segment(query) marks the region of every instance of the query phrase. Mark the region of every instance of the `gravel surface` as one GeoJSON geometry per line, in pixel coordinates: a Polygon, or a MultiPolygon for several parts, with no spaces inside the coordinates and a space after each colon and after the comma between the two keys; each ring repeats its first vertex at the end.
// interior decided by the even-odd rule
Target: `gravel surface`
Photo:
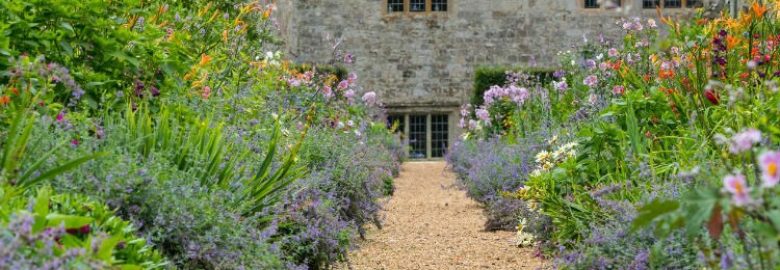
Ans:
{"type": "MultiPolygon", "coordinates": [[[[395,194],[385,205],[385,222],[383,230],[370,230],[365,241],[358,243],[359,248],[349,255],[352,269],[536,269],[542,267],[542,261],[532,255],[533,249],[522,249],[512,245],[515,232],[487,232],[483,230],[485,218],[479,205],[467,197],[464,192],[454,187],[455,175],[445,168],[446,162],[411,162],[403,165],[400,177],[395,180],[396,188],[395,194]]],[[[348,265],[343,265],[340,269],[349,269],[348,265]]]]}

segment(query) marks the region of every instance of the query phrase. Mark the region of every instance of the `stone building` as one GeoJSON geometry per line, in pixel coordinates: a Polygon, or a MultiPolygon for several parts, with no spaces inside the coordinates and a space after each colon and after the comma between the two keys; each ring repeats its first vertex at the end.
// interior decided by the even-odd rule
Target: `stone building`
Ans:
{"type": "Polygon", "coordinates": [[[482,65],[554,67],[556,53],[581,43],[584,38],[596,39],[601,34],[610,35],[620,31],[614,24],[620,17],[657,17],[657,6],[661,6],[665,16],[690,14],[694,7],[704,6],[702,0],[417,0],[277,0],[278,18],[287,53],[299,62],[322,63],[333,58],[332,42],[326,41],[327,37],[341,38],[343,49],[354,55],[355,62],[349,68],[359,74],[362,87],[377,93],[388,109],[391,118],[399,121],[412,149],[412,157],[425,158],[440,158],[449,144],[458,137],[459,106],[469,101],[475,68],[482,65]]]}

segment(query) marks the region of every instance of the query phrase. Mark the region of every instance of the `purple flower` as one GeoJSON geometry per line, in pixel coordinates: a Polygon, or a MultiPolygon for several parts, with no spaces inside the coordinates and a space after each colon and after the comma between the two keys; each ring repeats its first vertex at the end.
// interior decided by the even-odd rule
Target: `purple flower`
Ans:
{"type": "Polygon", "coordinates": [[[730,143],[730,149],[731,153],[737,154],[751,149],[755,143],[760,142],[761,138],[761,132],[755,129],[748,129],[736,134],[731,138],[730,143]]]}
{"type": "Polygon", "coordinates": [[[585,61],[585,67],[590,70],[592,70],[596,68],[596,61],[592,59],[589,59],[585,61]]]}
{"type": "Polygon", "coordinates": [[[780,164],[780,152],[774,151],[764,153],[758,157],[759,164],[762,174],[763,187],[767,187],[767,188],[776,186],[780,180],[780,174],[778,171],[780,164]]]}
{"type": "Polygon", "coordinates": [[[352,89],[348,90],[344,93],[344,96],[350,101],[352,101],[355,95],[355,94],[354,90],[350,90],[352,89]]]}
{"type": "Polygon", "coordinates": [[[134,94],[138,97],[143,97],[143,91],[145,88],[145,86],[143,82],[139,80],[135,80],[134,94]]]}
{"type": "Polygon", "coordinates": [[[568,90],[568,84],[565,79],[559,82],[555,81],[553,81],[553,85],[556,90],[560,92],[564,92],[564,91],[568,90]]]}
{"type": "Polygon", "coordinates": [[[369,105],[374,105],[376,102],[376,93],[372,91],[365,93],[362,98],[363,102],[364,102],[369,105]]]}
{"type": "Polygon", "coordinates": [[[557,79],[559,79],[565,76],[566,74],[564,70],[556,70],[553,74],[553,76],[557,79]]]}
{"type": "Polygon", "coordinates": [[[160,90],[155,86],[151,86],[150,88],[150,92],[154,98],[155,97],[156,97],[160,95],[160,90]]]}
{"type": "Polygon", "coordinates": [[[592,88],[597,86],[599,81],[598,82],[598,77],[595,75],[589,75],[583,80],[583,84],[584,84],[592,88]]]}
{"type": "Polygon", "coordinates": [[[475,113],[476,113],[477,118],[483,121],[484,122],[489,123],[490,121],[490,113],[484,108],[478,108],[475,113]]]}

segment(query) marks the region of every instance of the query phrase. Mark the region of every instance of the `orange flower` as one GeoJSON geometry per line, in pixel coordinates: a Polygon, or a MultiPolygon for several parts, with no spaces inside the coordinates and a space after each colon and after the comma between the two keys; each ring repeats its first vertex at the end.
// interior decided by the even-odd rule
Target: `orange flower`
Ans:
{"type": "Polygon", "coordinates": [[[9,103],[10,103],[10,97],[6,95],[7,96],[4,96],[0,97],[0,105],[5,105],[9,103]]]}
{"type": "Polygon", "coordinates": [[[674,78],[675,74],[673,70],[671,69],[662,69],[660,70],[659,71],[659,77],[662,79],[667,79],[674,78]]]}
{"type": "Polygon", "coordinates": [[[16,95],[20,94],[19,93],[18,89],[15,87],[11,87],[10,89],[11,93],[15,94],[16,95]]]}
{"type": "Polygon", "coordinates": [[[727,47],[729,50],[735,48],[740,42],[741,41],[740,38],[734,35],[730,35],[726,37],[727,41],[727,47]]]}
{"type": "Polygon", "coordinates": [[[740,78],[744,80],[748,78],[749,78],[750,74],[748,72],[744,72],[740,74],[740,78]]]}
{"type": "Polygon", "coordinates": [[[767,7],[757,2],[754,2],[751,8],[752,12],[755,14],[756,18],[762,18],[766,12],[767,11],[767,7]]]}
{"type": "Polygon", "coordinates": [[[205,53],[201,55],[201,59],[199,63],[200,66],[204,66],[208,64],[211,60],[212,58],[206,54],[205,53]]]}

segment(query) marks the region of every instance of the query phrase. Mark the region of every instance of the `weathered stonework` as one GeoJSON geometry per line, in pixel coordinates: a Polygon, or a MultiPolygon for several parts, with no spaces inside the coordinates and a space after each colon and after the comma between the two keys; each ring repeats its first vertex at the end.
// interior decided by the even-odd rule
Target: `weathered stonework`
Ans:
{"type": "MultiPolygon", "coordinates": [[[[642,0],[625,0],[623,11],[584,9],[582,0],[449,0],[447,12],[399,13],[388,13],[386,0],[279,0],[278,5],[280,15],[279,20],[288,53],[300,62],[321,63],[332,58],[332,44],[325,41],[326,35],[343,38],[341,46],[355,56],[355,63],[348,67],[360,75],[360,82],[365,89],[375,91],[392,112],[415,112],[420,113],[443,112],[451,114],[451,126],[455,126],[458,107],[469,100],[475,67],[483,65],[528,66],[532,65],[554,67],[556,53],[581,43],[584,38],[595,39],[602,33],[608,36],[616,34],[621,30],[614,24],[620,17],[656,17],[656,9],[641,9],[642,0]]],[[[666,15],[688,15],[691,9],[665,10],[666,15]]],[[[452,135],[458,132],[453,128],[452,135]]]]}

